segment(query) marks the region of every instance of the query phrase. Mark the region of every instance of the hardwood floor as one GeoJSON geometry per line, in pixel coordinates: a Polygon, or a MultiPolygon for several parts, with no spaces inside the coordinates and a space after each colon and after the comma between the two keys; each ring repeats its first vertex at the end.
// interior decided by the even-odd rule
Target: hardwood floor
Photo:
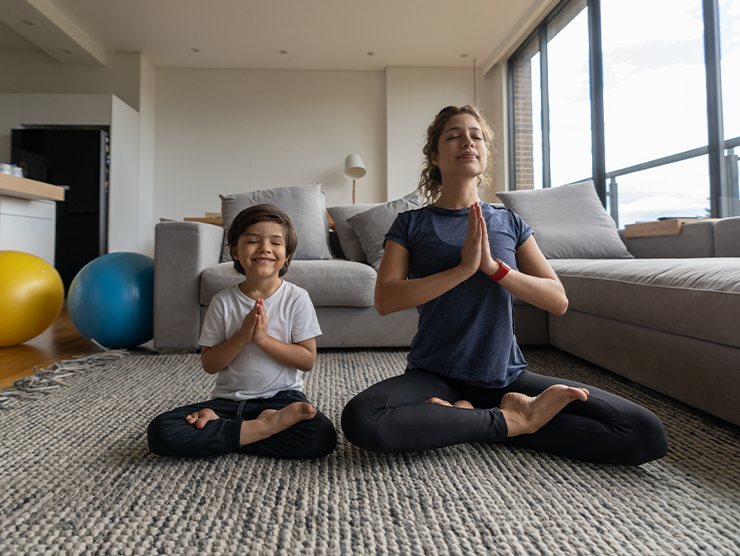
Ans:
{"type": "Polygon", "coordinates": [[[91,353],[102,350],[79,334],[74,327],[69,317],[65,306],[55,321],[45,332],[33,339],[21,345],[0,348],[0,388],[12,386],[13,381],[32,374],[36,365],[39,369],[47,367],[56,361],[70,359],[76,355],[91,353]]]}

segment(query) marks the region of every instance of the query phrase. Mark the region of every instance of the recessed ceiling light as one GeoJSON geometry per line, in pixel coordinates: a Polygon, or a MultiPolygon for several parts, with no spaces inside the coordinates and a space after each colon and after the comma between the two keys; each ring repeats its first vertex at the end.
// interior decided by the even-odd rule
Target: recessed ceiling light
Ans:
{"type": "Polygon", "coordinates": [[[374,54],[374,52],[367,52],[368,57],[369,56],[373,56],[374,54]]]}
{"type": "Polygon", "coordinates": [[[192,52],[197,53],[201,51],[197,48],[191,48],[192,52]]]}
{"type": "Polygon", "coordinates": [[[465,58],[469,55],[465,54],[461,54],[460,56],[461,58],[465,58]]]}
{"type": "Polygon", "coordinates": [[[26,20],[21,20],[21,23],[28,26],[34,26],[34,23],[32,21],[26,20]]]}
{"type": "Polygon", "coordinates": [[[61,49],[61,52],[65,54],[71,54],[72,52],[70,50],[66,49],[61,49]]]}
{"type": "Polygon", "coordinates": [[[280,52],[279,50],[280,54],[284,55],[287,54],[287,50],[280,50],[280,52]]]}

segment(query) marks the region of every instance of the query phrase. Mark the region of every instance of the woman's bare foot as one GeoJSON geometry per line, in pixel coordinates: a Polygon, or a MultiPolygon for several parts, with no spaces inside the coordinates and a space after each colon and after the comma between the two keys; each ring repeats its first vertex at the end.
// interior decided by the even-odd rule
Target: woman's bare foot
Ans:
{"type": "Polygon", "coordinates": [[[214,411],[209,408],[205,408],[201,410],[193,413],[185,417],[187,424],[195,424],[196,428],[201,429],[205,426],[208,421],[219,419],[218,415],[216,415],[214,411]]]}
{"type": "Polygon", "coordinates": [[[474,409],[471,403],[466,400],[460,400],[452,404],[449,402],[436,397],[432,397],[424,403],[431,403],[445,406],[450,407],[462,408],[467,409],[474,409]]]}
{"type": "Polygon", "coordinates": [[[301,421],[312,419],[316,414],[316,409],[308,403],[302,402],[295,402],[279,410],[268,409],[263,411],[256,419],[242,422],[240,437],[240,445],[245,445],[262,440],[280,432],[292,426],[301,421]]]}
{"type": "Polygon", "coordinates": [[[508,393],[503,396],[500,407],[508,425],[508,437],[534,433],[547,423],[569,403],[575,400],[587,401],[588,395],[588,390],[581,388],[574,388],[563,385],[553,385],[536,397],[530,397],[520,393],[508,393]]]}

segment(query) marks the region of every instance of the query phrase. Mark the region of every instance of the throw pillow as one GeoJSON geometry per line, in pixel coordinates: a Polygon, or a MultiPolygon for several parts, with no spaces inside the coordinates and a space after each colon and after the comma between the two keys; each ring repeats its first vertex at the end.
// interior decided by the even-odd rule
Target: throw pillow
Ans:
{"type": "Polygon", "coordinates": [[[503,201],[504,205],[520,216],[534,231],[537,243],[545,257],[549,259],[594,259],[633,258],[620,238],[615,222],[607,213],[596,193],[593,181],[589,179],[578,183],[545,189],[504,192],[498,192],[497,196],[503,201]]]}
{"type": "Polygon", "coordinates": [[[380,203],[373,204],[346,205],[326,208],[334,222],[337,236],[346,259],[352,261],[366,263],[367,258],[360,242],[359,238],[352,227],[347,221],[349,218],[366,211],[379,205],[380,203]]]}
{"type": "Polygon", "coordinates": [[[349,218],[347,222],[351,225],[359,239],[363,250],[366,254],[368,263],[377,270],[383,257],[385,235],[388,231],[400,212],[420,208],[421,204],[418,199],[416,191],[402,198],[382,204],[349,218]]]}
{"type": "MultiPolygon", "coordinates": [[[[246,208],[259,204],[268,203],[276,206],[286,213],[295,227],[298,238],[298,244],[293,260],[328,260],[332,259],[328,244],[328,225],[326,221],[324,204],[319,183],[305,185],[281,187],[231,195],[220,195],[222,202],[222,216],[224,229],[227,231],[237,214],[246,208]]],[[[222,261],[232,261],[231,257],[227,246],[223,246],[222,261]]]]}

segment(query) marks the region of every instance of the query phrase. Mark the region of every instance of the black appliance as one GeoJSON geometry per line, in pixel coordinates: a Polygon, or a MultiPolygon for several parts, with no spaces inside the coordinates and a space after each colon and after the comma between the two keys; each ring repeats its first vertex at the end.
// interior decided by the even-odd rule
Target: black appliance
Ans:
{"type": "Polygon", "coordinates": [[[62,278],[66,294],[73,279],[82,267],[94,259],[107,253],[108,243],[108,190],[110,150],[108,132],[97,129],[33,129],[12,129],[12,163],[22,167],[27,178],[66,187],[65,201],[56,203],[56,229],[55,266],[62,278]]]}

